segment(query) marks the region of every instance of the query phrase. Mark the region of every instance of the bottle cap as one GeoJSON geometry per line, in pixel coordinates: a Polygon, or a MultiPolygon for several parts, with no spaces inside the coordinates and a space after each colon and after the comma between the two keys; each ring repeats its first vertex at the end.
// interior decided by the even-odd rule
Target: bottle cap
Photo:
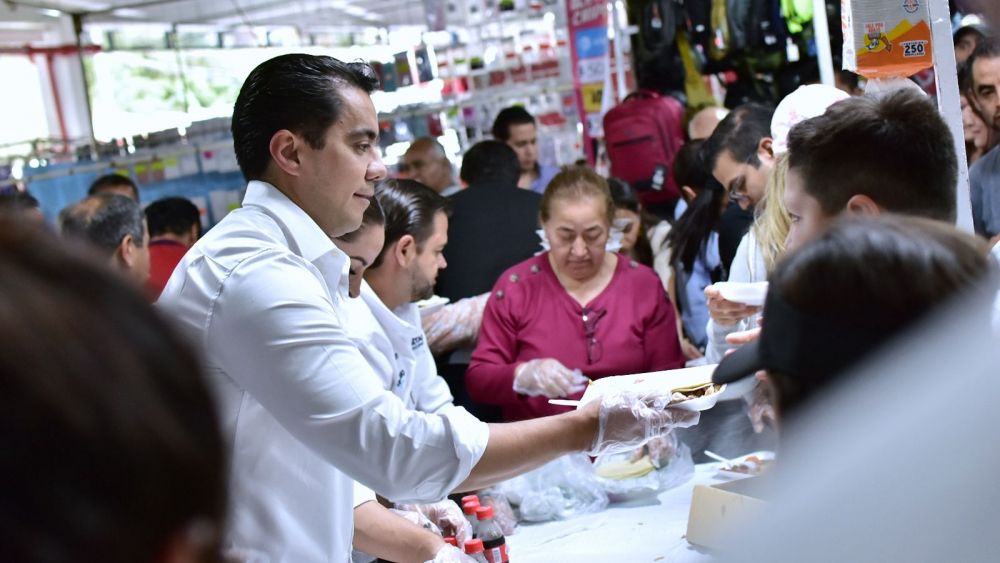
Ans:
{"type": "Polygon", "coordinates": [[[480,506],[478,502],[471,501],[463,503],[462,509],[464,514],[469,515],[475,515],[477,510],[480,506]]]}
{"type": "Polygon", "coordinates": [[[476,511],[477,518],[481,520],[491,518],[493,518],[494,514],[493,508],[489,506],[479,507],[476,511]]]}
{"type": "Polygon", "coordinates": [[[464,550],[466,554],[471,554],[484,552],[484,548],[483,543],[481,539],[474,539],[465,542],[464,550]]]}
{"type": "Polygon", "coordinates": [[[479,495],[471,494],[473,495],[468,495],[461,497],[461,504],[465,504],[464,503],[473,501],[477,503],[477,504],[481,502],[478,496],[479,495]]]}
{"type": "Polygon", "coordinates": [[[444,542],[453,546],[458,546],[456,537],[451,536],[447,536],[443,538],[444,542]]]}

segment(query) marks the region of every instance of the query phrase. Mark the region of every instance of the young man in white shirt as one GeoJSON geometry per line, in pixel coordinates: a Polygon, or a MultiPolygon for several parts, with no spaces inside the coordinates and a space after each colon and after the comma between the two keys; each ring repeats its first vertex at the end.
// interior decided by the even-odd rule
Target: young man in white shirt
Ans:
{"type": "Polygon", "coordinates": [[[159,301],[188,339],[202,348],[204,365],[217,394],[224,435],[231,446],[231,516],[228,533],[229,544],[264,552],[272,561],[341,562],[350,560],[354,480],[395,500],[431,501],[455,491],[476,489],[529,470],[567,452],[620,450],[641,443],[675,426],[692,424],[692,419],[676,412],[651,408],[634,396],[608,398],[569,414],[513,424],[486,425],[459,408],[435,415],[414,411],[384,389],[344,329],[344,310],[349,260],[330,240],[358,228],[374,193],[374,184],[387,175],[377,147],[378,119],[370,94],[378,85],[372,69],[363,63],[343,63],[331,57],[291,54],[267,60],[250,73],[236,101],[232,123],[236,159],[249,182],[242,208],[231,213],[194,245],[176,269],[159,301]]]}

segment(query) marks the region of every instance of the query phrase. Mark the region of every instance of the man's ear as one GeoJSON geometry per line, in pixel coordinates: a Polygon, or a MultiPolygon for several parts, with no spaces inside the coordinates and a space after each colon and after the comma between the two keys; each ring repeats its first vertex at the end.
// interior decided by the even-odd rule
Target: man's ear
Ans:
{"type": "Polygon", "coordinates": [[[757,152],[758,158],[762,161],[772,166],[774,162],[773,141],[771,137],[764,137],[758,142],[757,152]]]}
{"type": "Polygon", "coordinates": [[[301,167],[300,156],[305,140],[285,128],[276,132],[271,138],[269,145],[269,151],[273,164],[287,174],[293,176],[299,176],[301,167]]]}
{"type": "Polygon", "coordinates": [[[136,260],[136,246],[133,238],[131,234],[126,234],[122,239],[114,254],[113,259],[121,269],[131,270],[136,260]]]}
{"type": "Polygon", "coordinates": [[[867,195],[860,194],[856,194],[849,199],[845,207],[846,211],[853,214],[872,216],[876,216],[881,214],[882,208],[867,195]]]}
{"type": "Polygon", "coordinates": [[[415,238],[411,235],[407,234],[402,236],[395,244],[392,251],[393,256],[401,267],[406,268],[416,259],[418,253],[415,238]]]}

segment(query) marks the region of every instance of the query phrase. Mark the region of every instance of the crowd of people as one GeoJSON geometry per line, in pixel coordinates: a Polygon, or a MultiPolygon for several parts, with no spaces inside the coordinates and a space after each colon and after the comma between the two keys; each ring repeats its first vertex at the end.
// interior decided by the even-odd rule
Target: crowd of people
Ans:
{"type": "Polygon", "coordinates": [[[3,431],[11,451],[0,463],[10,482],[39,484],[16,489],[1,543],[14,561],[69,561],[86,552],[94,561],[216,561],[255,554],[273,561],[468,561],[462,551],[419,523],[422,518],[459,542],[472,535],[451,494],[481,490],[571,452],[596,454],[657,450],[672,431],[699,452],[746,453],[770,434],[806,416],[815,398],[955,299],[972,299],[991,312],[1000,279],[990,251],[1000,232],[1000,37],[980,25],[955,32],[975,236],[956,230],[959,154],[933,101],[915,87],[865,97],[818,85],[804,85],[773,108],[758,104],[697,112],[670,169],[681,196],[674,206],[645,209],[642,191],[581,164],[558,169],[538,161],[538,124],[517,105],[498,112],[491,139],[468,148],[458,171],[435,138],[414,140],[393,179],[379,157],[377,114],[370,95],[378,85],[371,67],[323,56],[281,55],[254,68],[235,101],[232,130],[237,161],[248,183],[242,206],[204,233],[198,207],[180,197],[140,205],[140,189],[126,177],[111,174],[95,181],[86,198],[61,210],[54,234],[27,193],[7,194],[0,203],[0,333],[7,344],[3,431]],[[712,363],[716,383],[754,380],[747,397],[699,414],[664,407],[671,397],[612,392],[576,409],[549,400],[578,400],[590,382],[608,376],[668,370],[712,363]],[[763,307],[724,296],[720,282],[770,283],[763,307]]]}

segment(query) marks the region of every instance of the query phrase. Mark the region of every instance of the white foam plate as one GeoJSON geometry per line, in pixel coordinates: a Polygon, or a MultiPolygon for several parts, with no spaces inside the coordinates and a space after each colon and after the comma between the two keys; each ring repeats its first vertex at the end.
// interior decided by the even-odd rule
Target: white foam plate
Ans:
{"type": "Polygon", "coordinates": [[[416,302],[421,316],[425,316],[442,308],[442,307],[451,301],[447,298],[435,295],[427,299],[416,302]]]}
{"type": "Polygon", "coordinates": [[[752,306],[763,306],[765,302],[768,286],[768,282],[752,282],[748,283],[738,282],[719,282],[714,285],[725,300],[752,306]]]}

